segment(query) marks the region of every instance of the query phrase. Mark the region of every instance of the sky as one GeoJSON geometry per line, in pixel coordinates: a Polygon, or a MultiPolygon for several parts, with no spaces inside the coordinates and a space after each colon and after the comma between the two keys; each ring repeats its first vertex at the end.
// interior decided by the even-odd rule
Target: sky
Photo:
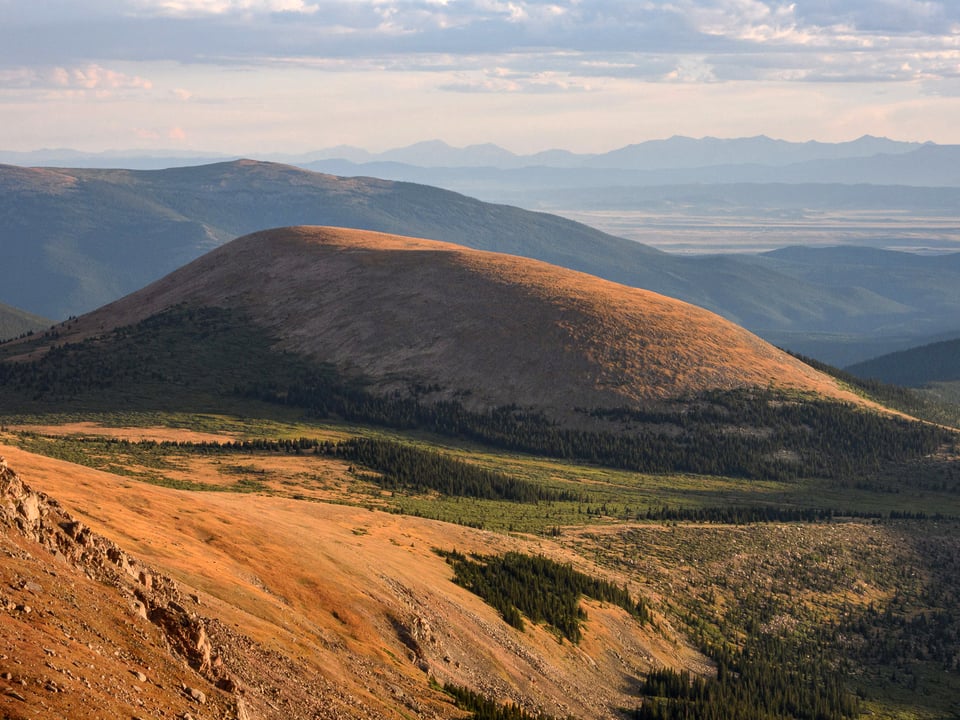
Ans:
{"type": "Polygon", "coordinates": [[[436,138],[457,146],[491,142],[521,154],[560,148],[596,153],[671,135],[730,137],[764,135],[785,140],[838,142],[869,134],[901,140],[960,144],[960,3],[956,0],[411,0],[0,0],[0,149],[20,151],[62,147],[93,151],[139,148],[247,154],[308,151],[345,144],[380,151],[436,138]]]}

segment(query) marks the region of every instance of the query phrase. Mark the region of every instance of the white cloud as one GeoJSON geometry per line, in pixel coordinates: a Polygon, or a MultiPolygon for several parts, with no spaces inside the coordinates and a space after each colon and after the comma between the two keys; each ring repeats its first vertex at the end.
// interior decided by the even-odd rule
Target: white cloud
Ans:
{"type": "Polygon", "coordinates": [[[690,83],[700,83],[717,82],[717,77],[713,65],[704,58],[689,57],[682,59],[680,63],[672,70],[664,75],[663,79],[668,81],[690,83]]]}
{"type": "Polygon", "coordinates": [[[134,7],[138,10],[150,13],[164,14],[182,17],[191,17],[232,13],[315,13],[320,7],[315,4],[308,4],[303,0],[136,0],[134,7]]]}
{"type": "Polygon", "coordinates": [[[103,94],[123,90],[150,90],[153,86],[151,81],[138,75],[131,75],[94,64],[72,67],[26,68],[22,67],[5,70],[0,70],[0,87],[8,88],[83,91],[94,91],[103,94]]]}
{"type": "Polygon", "coordinates": [[[512,71],[504,66],[476,73],[457,73],[454,79],[441,85],[440,89],[451,92],[468,93],[509,93],[544,94],[580,92],[588,92],[593,89],[590,83],[580,78],[571,77],[562,73],[548,72],[525,73],[512,71]]]}
{"type": "Polygon", "coordinates": [[[768,41],[788,37],[795,32],[797,23],[794,13],[795,3],[779,3],[771,4],[757,0],[721,0],[706,3],[686,0],[680,7],[684,15],[690,18],[697,30],[704,34],[760,41],[768,41]]]}

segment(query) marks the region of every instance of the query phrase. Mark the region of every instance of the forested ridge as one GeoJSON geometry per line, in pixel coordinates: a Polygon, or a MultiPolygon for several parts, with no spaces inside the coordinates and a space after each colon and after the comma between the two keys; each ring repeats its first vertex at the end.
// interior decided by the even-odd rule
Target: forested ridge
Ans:
{"type": "Polygon", "coordinates": [[[767,388],[707,392],[646,408],[580,409],[596,429],[586,430],[559,425],[535,409],[504,407],[472,412],[457,401],[426,402],[416,386],[406,394],[378,395],[368,391],[358,379],[342,377],[333,367],[306,363],[302,358],[278,352],[241,317],[224,309],[176,307],[140,323],[81,343],[56,347],[35,362],[0,363],[0,398],[8,408],[67,407],[116,407],[128,402],[149,406],[224,402],[265,401],[298,407],[317,417],[336,417],[401,429],[420,429],[507,449],[649,473],[680,472],[759,479],[825,478],[860,481],[888,464],[928,457],[955,442],[954,434],[935,426],[881,414],[839,402],[767,388]]]}
{"type": "MultiPolygon", "coordinates": [[[[862,377],[847,370],[839,369],[817,360],[797,353],[791,353],[796,358],[816,369],[834,377],[849,386],[882,404],[922,419],[955,427],[960,427],[960,410],[955,403],[935,401],[931,395],[920,392],[915,388],[919,383],[912,383],[908,386],[896,385],[871,377],[862,377]]],[[[861,365],[869,365],[869,363],[859,363],[854,369],[861,365]]]]}
{"type": "Polygon", "coordinates": [[[450,436],[467,438],[496,447],[648,473],[681,472],[760,479],[787,479],[806,477],[845,479],[877,472],[885,463],[923,457],[936,452],[954,439],[949,432],[933,426],[863,410],[850,405],[810,397],[798,399],[773,390],[722,391],[673,402],[669,409],[590,410],[589,415],[608,421],[609,430],[577,430],[555,424],[539,413],[508,406],[475,413],[452,401],[424,403],[413,397],[345,396],[315,387],[297,386],[273,396],[286,402],[307,408],[322,418],[332,415],[404,429],[419,428],[450,436]]]}

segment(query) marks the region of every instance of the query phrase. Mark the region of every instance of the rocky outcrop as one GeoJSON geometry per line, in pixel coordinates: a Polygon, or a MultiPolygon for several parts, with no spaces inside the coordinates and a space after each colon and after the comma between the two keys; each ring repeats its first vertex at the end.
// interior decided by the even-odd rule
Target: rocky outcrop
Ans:
{"type": "Polygon", "coordinates": [[[206,629],[207,620],[187,609],[177,583],[141,562],[108,539],[95,533],[83,523],[66,512],[56,500],[27,486],[9,466],[4,458],[0,457],[0,530],[18,532],[82,571],[92,579],[117,588],[129,600],[131,611],[160,628],[171,649],[206,679],[222,689],[228,688],[236,694],[241,691],[234,679],[228,675],[218,653],[211,642],[206,629]]]}

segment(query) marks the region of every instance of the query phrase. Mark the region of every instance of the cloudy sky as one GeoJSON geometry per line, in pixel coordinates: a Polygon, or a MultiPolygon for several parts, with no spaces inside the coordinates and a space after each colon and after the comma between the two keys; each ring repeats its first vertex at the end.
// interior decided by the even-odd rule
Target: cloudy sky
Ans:
{"type": "Polygon", "coordinates": [[[674,135],[732,137],[762,134],[790,140],[841,141],[872,133],[897,139],[960,143],[960,3],[955,0],[304,0],[0,0],[0,150],[27,150],[50,147],[102,150],[110,148],[168,148],[236,153],[299,152],[347,143],[378,151],[436,137],[458,146],[491,141],[520,153],[560,147],[583,152],[608,150],[630,143],[674,135]]]}

